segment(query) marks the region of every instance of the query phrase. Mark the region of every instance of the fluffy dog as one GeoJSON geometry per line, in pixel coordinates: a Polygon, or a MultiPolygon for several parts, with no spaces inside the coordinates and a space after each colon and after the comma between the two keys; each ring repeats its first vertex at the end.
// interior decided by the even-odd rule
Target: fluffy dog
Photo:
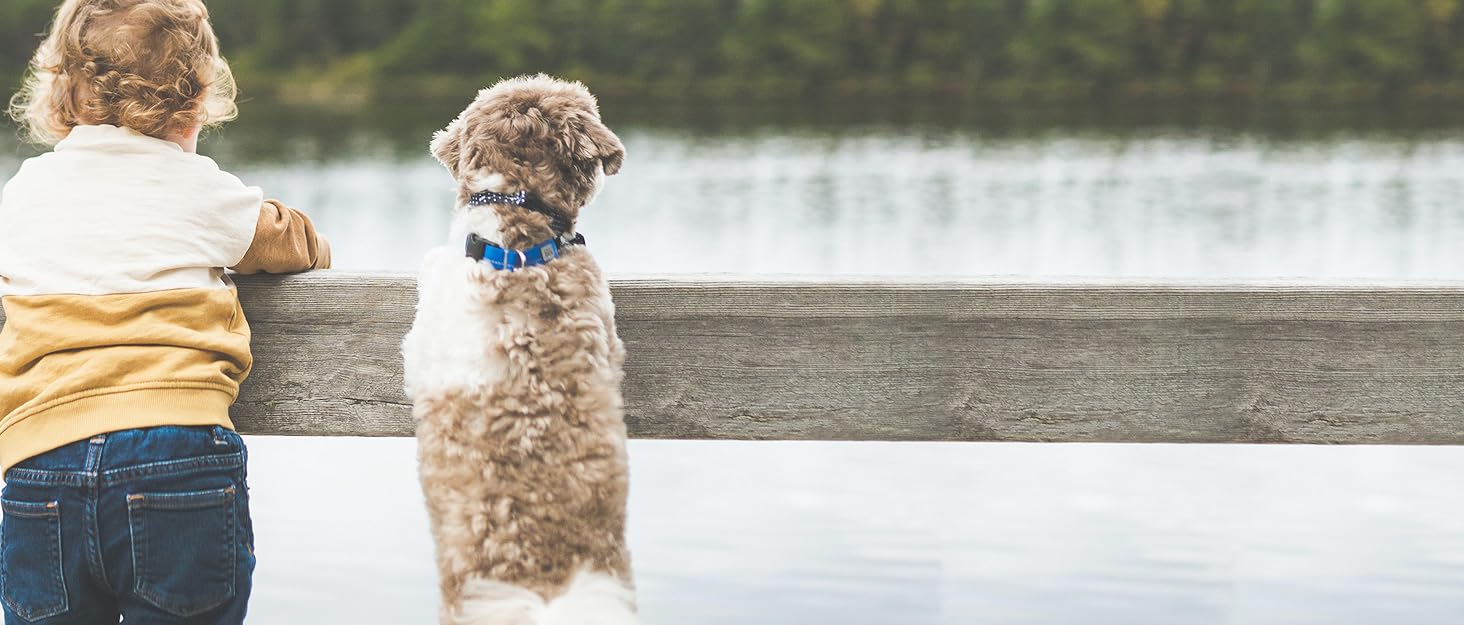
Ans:
{"type": "Polygon", "coordinates": [[[540,75],[505,80],[482,92],[456,120],[434,136],[430,149],[457,181],[458,197],[449,244],[429,251],[420,273],[417,315],[403,346],[407,389],[416,419],[421,481],[431,521],[440,578],[442,623],[460,625],[628,625],[637,621],[624,528],[628,482],[625,428],[620,390],[624,352],[614,326],[614,311],[607,283],[574,228],[579,211],[597,195],[607,175],[617,173],[625,156],[621,141],[601,121],[596,100],[583,85],[540,75]]]}

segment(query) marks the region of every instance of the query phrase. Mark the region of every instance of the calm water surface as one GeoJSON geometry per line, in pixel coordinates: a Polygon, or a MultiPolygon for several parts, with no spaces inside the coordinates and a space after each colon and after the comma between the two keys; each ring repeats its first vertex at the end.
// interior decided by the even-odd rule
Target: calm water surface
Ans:
{"type": "MultiPolygon", "coordinates": [[[[634,442],[629,529],[645,621],[651,625],[898,624],[1453,624],[1464,614],[1464,454],[1457,449],[1081,445],[634,442]]],[[[606,105],[606,116],[626,142],[630,158],[580,224],[610,274],[687,272],[836,274],[1464,279],[1464,123],[1366,117],[1317,122],[1310,113],[1280,122],[1207,118],[941,115],[920,111],[775,114],[703,111],[691,116],[606,105]]],[[[260,555],[253,623],[428,623],[436,617],[435,575],[410,440],[255,438],[250,463],[260,555]]],[[[204,150],[247,182],[310,212],[333,241],[338,269],[412,271],[423,251],[444,239],[453,193],[447,174],[426,155],[427,137],[457,111],[452,103],[340,116],[245,104],[244,119],[205,141],[204,150]]],[[[0,180],[12,175],[25,150],[0,143],[0,180]]]]}

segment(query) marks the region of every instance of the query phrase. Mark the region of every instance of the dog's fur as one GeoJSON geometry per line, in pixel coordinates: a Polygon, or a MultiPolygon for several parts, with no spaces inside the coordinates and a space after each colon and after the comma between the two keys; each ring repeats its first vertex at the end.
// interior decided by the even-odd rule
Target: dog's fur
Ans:
{"type": "Polygon", "coordinates": [[[467,206],[475,191],[528,192],[573,221],[625,159],[622,143],[600,120],[597,102],[584,86],[540,75],[506,80],[480,92],[476,100],[432,141],[431,150],[458,183],[457,208],[449,243],[428,253],[420,273],[417,317],[403,345],[407,391],[417,423],[420,476],[435,539],[440,580],[442,622],[460,625],[629,625],[637,621],[624,529],[628,474],[620,385],[624,352],[615,330],[612,300],[599,268],[583,246],[569,247],[563,256],[545,265],[505,272],[466,257],[462,247],[469,231],[509,248],[525,249],[555,235],[546,216],[510,205],[467,206]]]}

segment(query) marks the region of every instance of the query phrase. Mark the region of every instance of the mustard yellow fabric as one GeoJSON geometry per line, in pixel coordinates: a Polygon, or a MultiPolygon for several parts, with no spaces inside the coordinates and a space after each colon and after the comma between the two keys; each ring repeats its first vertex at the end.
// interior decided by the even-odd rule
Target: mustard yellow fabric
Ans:
{"type": "Polygon", "coordinates": [[[5,325],[0,334],[0,438],[0,467],[7,468],[36,454],[104,432],[159,425],[233,425],[227,413],[252,365],[249,328],[233,289],[178,289],[158,292],[96,296],[60,295],[4,297],[5,325]]]}
{"type": "MultiPolygon", "coordinates": [[[[152,292],[100,295],[59,294],[3,297],[5,324],[0,330],[0,430],[0,472],[25,459],[75,441],[118,430],[167,425],[218,425],[233,428],[228,412],[252,366],[249,327],[234,288],[177,288],[152,292]]],[[[241,273],[285,273],[330,267],[330,246],[304,214],[270,199],[262,205],[253,243],[235,270],[241,273]]]]}
{"type": "Polygon", "coordinates": [[[245,273],[286,273],[330,266],[330,247],[304,214],[268,199],[203,156],[184,152],[178,145],[114,126],[79,126],[51,152],[27,160],[0,192],[0,302],[6,317],[0,332],[0,472],[37,454],[105,432],[164,425],[232,425],[228,412],[252,366],[249,327],[224,266],[245,273]]]}

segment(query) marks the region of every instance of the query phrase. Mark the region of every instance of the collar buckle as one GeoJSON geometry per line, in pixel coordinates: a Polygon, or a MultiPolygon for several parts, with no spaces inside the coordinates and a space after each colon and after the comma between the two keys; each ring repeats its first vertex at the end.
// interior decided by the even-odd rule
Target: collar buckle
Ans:
{"type": "Polygon", "coordinates": [[[562,256],[566,248],[575,245],[584,245],[584,239],[581,234],[571,238],[566,234],[543,241],[526,249],[506,248],[485,239],[471,232],[467,238],[465,249],[466,256],[476,261],[490,263],[495,269],[511,271],[527,267],[544,265],[562,256]]]}

